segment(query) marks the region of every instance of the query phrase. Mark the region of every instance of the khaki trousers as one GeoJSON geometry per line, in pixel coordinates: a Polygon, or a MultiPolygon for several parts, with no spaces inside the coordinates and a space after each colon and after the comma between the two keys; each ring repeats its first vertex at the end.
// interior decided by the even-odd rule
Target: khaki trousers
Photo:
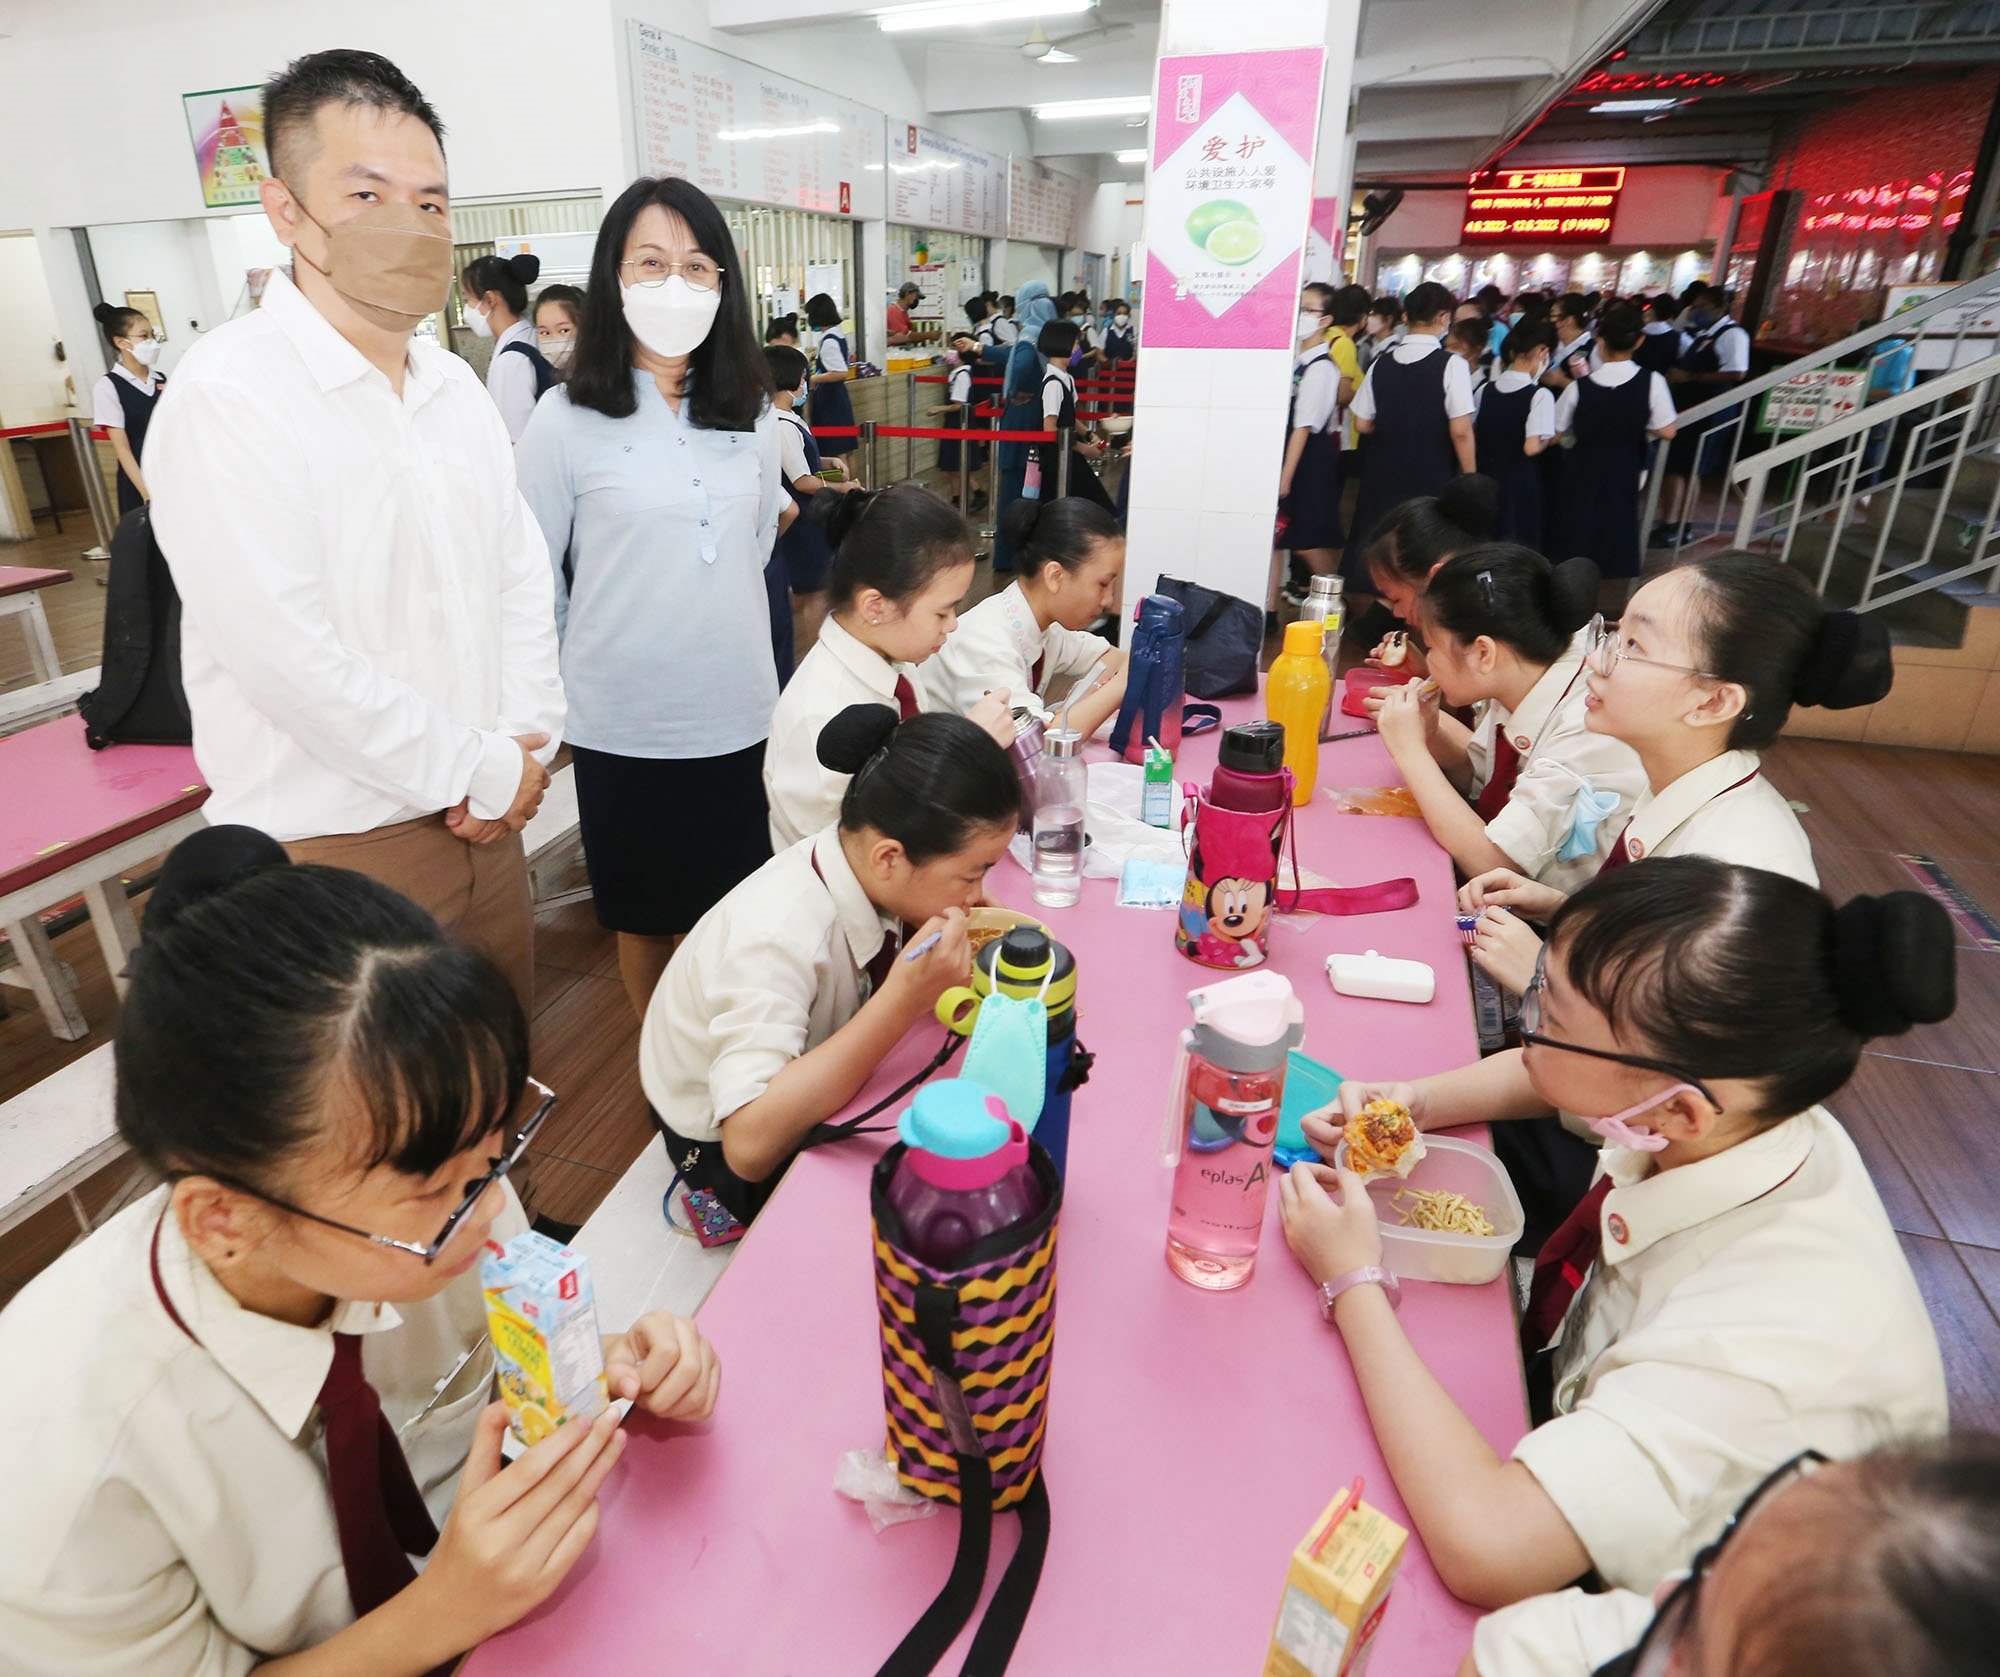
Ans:
{"type": "Polygon", "coordinates": [[[533,915],[529,877],[521,837],[515,833],[488,845],[473,845],[453,836],[439,813],[360,833],[296,840],[283,846],[293,861],[353,869],[394,888],[431,914],[454,940],[479,950],[493,960],[515,989],[525,1011],[532,1013],[533,967],[533,915]]]}

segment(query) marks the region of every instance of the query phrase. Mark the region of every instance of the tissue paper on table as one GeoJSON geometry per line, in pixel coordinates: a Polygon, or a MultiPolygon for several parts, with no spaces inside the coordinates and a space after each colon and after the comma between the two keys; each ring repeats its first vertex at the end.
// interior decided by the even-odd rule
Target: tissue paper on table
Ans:
{"type": "MultiPolygon", "coordinates": [[[[1156,828],[1140,819],[1145,775],[1142,766],[1117,762],[1092,762],[1086,770],[1086,847],[1082,874],[1088,878],[1119,879],[1127,862],[1136,857],[1185,867],[1186,854],[1178,834],[1179,794],[1176,787],[1175,804],[1169,829],[1156,828]]],[[[1018,833],[1010,845],[1010,853],[1024,871],[1033,874],[1032,836],[1018,833]]]]}
{"type": "Polygon", "coordinates": [[[899,1482],[894,1464],[884,1450],[854,1450],[841,1455],[833,1485],[837,1493],[863,1505],[877,1534],[890,1526],[935,1515],[941,1505],[899,1482]]]}

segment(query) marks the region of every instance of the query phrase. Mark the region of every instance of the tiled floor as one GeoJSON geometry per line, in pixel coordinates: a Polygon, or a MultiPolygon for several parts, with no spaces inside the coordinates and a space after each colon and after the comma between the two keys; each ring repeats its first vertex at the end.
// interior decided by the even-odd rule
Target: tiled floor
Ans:
{"type": "MultiPolygon", "coordinates": [[[[2000,1428],[2000,951],[1982,950],[1968,934],[1960,956],[1960,1008],[1954,1019],[1871,1049],[1851,1085],[1832,1103],[1866,1155],[1930,1306],[1944,1349],[1957,1419],[1964,1424],[2000,1428]]],[[[1771,779],[1800,804],[1827,887],[1837,897],[1913,886],[1898,852],[1929,855],[1975,900],[2000,917],[2000,760],[1812,740],[1786,740],[1766,758],[1771,779]]],[[[536,1210],[563,1222],[581,1222],[649,1140],[635,1066],[636,1027],[616,974],[614,949],[585,902],[543,910],[538,919],[535,1067],[563,1101],[537,1149],[529,1189],[536,1210]]],[[[13,1010],[0,1024],[0,1101],[105,1039],[112,1016],[111,991],[87,928],[60,937],[57,951],[78,969],[93,1033],[83,1044],[56,1044],[17,992],[1,992],[13,1010]]],[[[0,1242],[0,1303],[56,1254],[74,1232],[66,1209],[58,1206],[0,1242]]],[[[55,591],[84,598],[51,615],[67,668],[93,658],[102,591],[86,580],[55,591]]],[[[0,562],[53,564],[82,544],[48,541],[0,551],[0,562]]],[[[105,1173],[84,1196],[94,1204],[116,1187],[116,1173],[105,1173]]],[[[0,647],[0,680],[6,680],[8,648],[0,647]]],[[[982,564],[978,593],[991,587],[982,564]]]]}

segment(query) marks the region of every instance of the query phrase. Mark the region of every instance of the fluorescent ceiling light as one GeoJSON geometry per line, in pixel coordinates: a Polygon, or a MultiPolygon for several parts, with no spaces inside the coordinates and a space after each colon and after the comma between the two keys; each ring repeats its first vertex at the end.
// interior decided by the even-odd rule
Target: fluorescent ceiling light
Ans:
{"type": "Polygon", "coordinates": [[[1662,113],[1675,107],[1680,101],[1674,98],[1661,98],[1657,99],[1637,98],[1604,101],[1593,105],[1589,108],[1592,114],[1641,115],[1649,113],[1662,113]]]}
{"type": "Polygon", "coordinates": [[[723,141],[768,140],[815,134],[836,134],[840,132],[838,125],[830,121],[821,120],[797,125],[716,132],[716,138],[723,141]]]}
{"type": "Polygon", "coordinates": [[[1135,164],[1147,162],[1148,154],[1146,148],[1138,148],[1120,151],[1114,154],[1115,162],[1122,164],[1135,164]]]}
{"type": "Polygon", "coordinates": [[[1096,0],[941,0],[937,2],[895,8],[875,14],[879,30],[892,32],[983,26],[990,24],[1079,14],[1090,10],[1096,0]]]}
{"type": "Polygon", "coordinates": [[[1034,114],[1038,119],[1048,121],[1075,120],[1105,117],[1120,117],[1148,113],[1153,102],[1148,94],[1132,96],[1076,100],[1039,105],[1034,108],[1034,114]]]}

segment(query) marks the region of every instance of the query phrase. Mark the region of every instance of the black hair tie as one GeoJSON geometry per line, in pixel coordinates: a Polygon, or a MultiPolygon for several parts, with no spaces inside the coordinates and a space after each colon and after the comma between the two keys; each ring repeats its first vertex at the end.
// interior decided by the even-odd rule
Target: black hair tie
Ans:
{"type": "Polygon", "coordinates": [[[1825,613],[1818,634],[1794,684],[1793,702],[1806,706],[1822,706],[1836,691],[1860,639],[1861,621],[1853,611],[1832,610],[1825,613]]]}

